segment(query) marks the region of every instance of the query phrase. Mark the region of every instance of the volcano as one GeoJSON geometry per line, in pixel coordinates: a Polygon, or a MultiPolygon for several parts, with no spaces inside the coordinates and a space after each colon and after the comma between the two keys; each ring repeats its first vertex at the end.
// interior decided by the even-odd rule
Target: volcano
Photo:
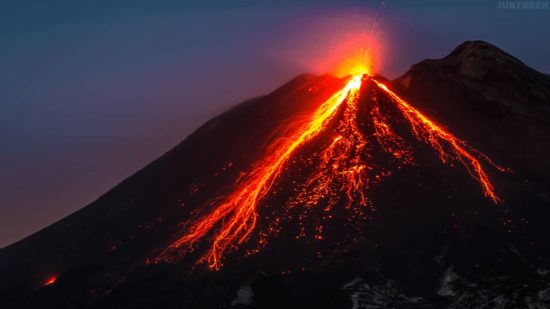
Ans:
{"type": "Polygon", "coordinates": [[[443,59],[422,61],[392,82],[379,75],[359,74],[344,77],[300,75],[268,95],[246,101],[203,125],[180,144],[84,208],[22,241],[0,250],[0,305],[5,308],[322,308],[545,307],[550,306],[550,245],[546,238],[550,231],[550,162],[545,158],[550,150],[550,76],[538,72],[494,46],[480,41],[464,42],[443,59]]]}

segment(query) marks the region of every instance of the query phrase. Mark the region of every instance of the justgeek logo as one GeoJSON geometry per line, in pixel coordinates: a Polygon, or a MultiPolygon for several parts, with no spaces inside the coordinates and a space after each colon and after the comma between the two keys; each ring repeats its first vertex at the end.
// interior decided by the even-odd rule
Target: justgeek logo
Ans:
{"type": "Polygon", "coordinates": [[[501,1],[497,3],[496,9],[544,9],[548,10],[550,6],[549,5],[549,1],[501,1]]]}

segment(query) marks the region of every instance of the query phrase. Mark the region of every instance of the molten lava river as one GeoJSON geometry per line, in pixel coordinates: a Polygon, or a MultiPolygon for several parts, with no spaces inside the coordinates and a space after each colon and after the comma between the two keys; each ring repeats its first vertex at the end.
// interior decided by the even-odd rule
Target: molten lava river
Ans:
{"type": "Polygon", "coordinates": [[[480,192],[494,204],[498,204],[501,200],[497,194],[485,168],[490,167],[502,172],[506,170],[493,163],[490,158],[478,151],[418,110],[391,90],[386,84],[366,75],[357,75],[350,78],[345,86],[319,105],[307,121],[302,121],[297,124],[288,124],[290,133],[283,137],[276,139],[266,147],[264,154],[229,192],[210,201],[204,213],[195,216],[182,225],[186,228],[180,237],[167,246],[154,260],[172,262],[200,246],[206,246],[197,263],[205,263],[212,269],[219,270],[227,253],[237,250],[254,235],[258,242],[258,249],[248,250],[247,254],[255,253],[267,245],[268,241],[281,230],[280,221],[291,218],[299,223],[297,239],[306,235],[304,220],[311,220],[310,213],[315,209],[321,209],[322,216],[315,218],[317,222],[311,235],[316,239],[323,239],[323,220],[332,220],[334,207],[341,207],[352,214],[349,221],[366,220],[366,214],[375,208],[368,195],[369,189],[392,175],[392,171],[376,163],[373,157],[383,155],[392,163],[393,170],[415,165],[413,146],[401,133],[405,127],[414,140],[428,146],[443,165],[461,167],[479,186],[480,192]],[[295,189],[270,219],[272,223],[266,228],[259,229],[259,207],[263,207],[263,201],[277,190],[276,186],[286,168],[295,161],[299,149],[307,148],[324,131],[330,138],[304,161],[311,170],[295,189]],[[360,100],[370,107],[360,111],[359,95],[365,87],[371,87],[371,97],[360,100]],[[394,114],[390,115],[387,107],[380,104],[375,92],[382,94],[391,105],[394,114]],[[388,120],[395,115],[399,115],[402,121],[396,123],[388,120]],[[370,128],[370,134],[364,134],[365,127],[370,128]]]}

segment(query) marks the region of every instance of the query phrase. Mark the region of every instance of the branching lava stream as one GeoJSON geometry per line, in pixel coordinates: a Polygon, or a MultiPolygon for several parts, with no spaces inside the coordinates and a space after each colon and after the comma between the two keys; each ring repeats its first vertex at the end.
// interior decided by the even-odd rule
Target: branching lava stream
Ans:
{"type": "MultiPolygon", "coordinates": [[[[153,261],[175,261],[204,241],[209,241],[209,247],[199,260],[215,270],[221,268],[223,257],[230,251],[237,250],[241,244],[249,240],[258,223],[258,208],[298,149],[312,140],[327,128],[339,110],[343,109],[332,138],[316,156],[314,171],[301,186],[301,190],[283,207],[304,212],[297,220],[305,220],[310,209],[323,204],[324,211],[329,212],[341,199],[345,199],[345,208],[372,208],[367,195],[369,188],[392,174],[371,162],[370,145],[375,143],[385,152],[390,154],[399,165],[410,165],[414,163],[412,147],[406,143],[404,138],[398,135],[392,125],[375,104],[372,108],[368,118],[373,128],[373,136],[367,136],[359,129],[358,114],[359,93],[364,79],[372,80],[371,86],[377,87],[388,96],[409,125],[413,135],[417,140],[430,146],[443,164],[459,163],[480,186],[484,195],[496,204],[500,201],[482,163],[486,163],[500,171],[506,170],[498,166],[490,159],[449,132],[401,98],[382,83],[365,75],[357,75],[352,77],[346,85],[318,107],[308,121],[290,127],[289,136],[279,138],[266,148],[264,157],[253,165],[249,173],[244,176],[230,193],[220,198],[213,199],[208,206],[209,212],[201,216],[191,218],[184,233],[161,252],[153,261]]],[[[321,231],[316,237],[322,239],[321,231]]],[[[373,102],[375,98],[366,98],[373,102]]]]}

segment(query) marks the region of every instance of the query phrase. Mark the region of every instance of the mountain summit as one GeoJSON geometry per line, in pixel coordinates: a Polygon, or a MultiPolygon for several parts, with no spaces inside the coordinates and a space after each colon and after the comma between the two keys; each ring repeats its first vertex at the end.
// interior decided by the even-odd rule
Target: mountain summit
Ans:
{"type": "Polygon", "coordinates": [[[465,42],[443,59],[421,61],[394,82],[379,76],[356,75],[340,79],[330,76],[301,75],[268,95],[249,100],[209,121],[176,147],[86,207],[47,228],[0,251],[0,306],[10,308],[146,308],[182,307],[199,308],[264,308],[477,307],[488,304],[506,308],[550,305],[550,246],[544,237],[550,232],[549,164],[543,157],[549,147],[549,78],[486,42],[465,42]]]}

